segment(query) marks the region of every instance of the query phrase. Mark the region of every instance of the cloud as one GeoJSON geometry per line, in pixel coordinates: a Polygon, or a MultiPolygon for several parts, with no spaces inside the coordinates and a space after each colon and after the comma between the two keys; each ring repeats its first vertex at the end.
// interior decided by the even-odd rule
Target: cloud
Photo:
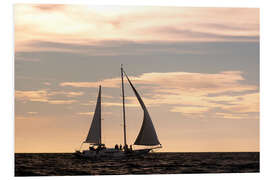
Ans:
{"type": "Polygon", "coordinates": [[[238,30],[236,31],[245,30],[252,30],[256,31],[259,27],[259,24],[248,24],[248,26],[247,26],[244,24],[234,23],[236,24],[222,24],[217,22],[213,23],[209,22],[209,23],[206,22],[198,24],[201,26],[204,26],[210,28],[218,29],[223,31],[226,30],[238,30]]]}
{"type": "Polygon", "coordinates": [[[206,112],[209,110],[209,107],[200,107],[188,106],[184,107],[178,106],[179,107],[174,107],[169,111],[174,112],[179,112],[187,114],[198,114],[206,112]]]}
{"type": "Polygon", "coordinates": [[[48,96],[53,96],[62,95],[68,97],[74,97],[81,96],[85,93],[81,92],[74,92],[70,91],[72,92],[62,91],[50,91],[49,93],[48,91],[48,96]]]}
{"type": "Polygon", "coordinates": [[[107,79],[103,80],[100,82],[63,82],[58,85],[63,86],[68,86],[80,88],[95,88],[99,86],[101,83],[102,85],[102,87],[106,87],[115,88],[119,87],[120,82],[120,78],[113,78],[111,79],[107,79]]]}
{"type": "MultiPolygon", "coordinates": [[[[88,116],[94,115],[94,112],[81,112],[77,113],[77,115],[88,116]]],[[[113,113],[109,112],[103,112],[102,115],[110,115],[113,113]]]]}
{"type": "Polygon", "coordinates": [[[67,92],[66,95],[68,97],[72,97],[81,96],[85,93],[81,92],[67,92]]]}
{"type": "MultiPolygon", "coordinates": [[[[124,105],[121,103],[109,102],[105,102],[103,103],[102,104],[102,105],[107,106],[118,106],[122,107],[124,105]]],[[[125,107],[139,107],[139,104],[137,103],[125,103],[125,107]]]]}
{"type": "Polygon", "coordinates": [[[27,57],[22,57],[23,54],[29,52],[31,49],[31,53],[36,52],[56,52],[77,54],[87,56],[105,56],[128,55],[150,55],[154,53],[157,54],[205,54],[205,52],[202,48],[198,48],[196,44],[192,44],[180,42],[173,42],[155,41],[139,42],[123,40],[106,40],[95,42],[82,43],[80,44],[72,42],[59,42],[34,40],[25,44],[28,47],[32,47],[34,48],[24,49],[24,51],[16,51],[16,60],[21,61],[24,59],[31,62],[32,56],[27,57]]]}
{"type": "MultiPolygon", "coordinates": [[[[243,84],[244,80],[242,71],[223,71],[223,72],[211,74],[207,73],[172,72],[164,73],[147,73],[137,76],[131,76],[130,79],[141,93],[143,99],[147,106],[170,105],[171,107],[170,112],[178,112],[184,114],[200,114],[209,113],[215,109],[219,109],[219,115],[226,113],[226,117],[237,117],[235,113],[259,113],[259,94],[257,85],[243,84]]],[[[82,87],[87,88],[97,87],[97,82],[64,82],[59,84],[62,86],[69,86],[78,88],[82,87]]],[[[120,88],[121,78],[111,78],[102,80],[98,83],[104,87],[115,88],[120,88]]],[[[135,97],[127,97],[127,106],[132,107],[138,107],[138,103],[135,97]]],[[[104,102],[104,106],[121,106],[121,103],[111,102],[104,102]]],[[[237,116],[244,118],[243,114],[237,116]]]]}
{"type": "Polygon", "coordinates": [[[40,90],[32,91],[24,91],[16,90],[15,93],[15,99],[19,101],[25,102],[29,101],[34,102],[43,102],[51,104],[71,104],[78,101],[74,100],[61,100],[53,98],[52,97],[56,96],[57,98],[60,94],[61,95],[65,97],[71,98],[84,95],[83,94],[83,92],[75,92],[57,91],[40,90]]]}
{"type": "Polygon", "coordinates": [[[15,91],[15,99],[21,100],[24,101],[29,101],[27,100],[31,101],[36,102],[34,101],[39,102],[48,102],[48,94],[46,90],[40,90],[36,91],[15,91]]]}
{"type": "MultiPolygon", "coordinates": [[[[240,114],[228,113],[221,112],[217,112],[215,115],[219,118],[230,119],[240,119],[249,118],[251,117],[250,114],[242,114],[244,113],[240,114]]],[[[254,119],[258,119],[258,117],[254,117],[254,119]]]]}
{"type": "Polygon", "coordinates": [[[259,93],[250,93],[252,94],[247,94],[242,96],[238,96],[234,98],[234,100],[235,104],[228,106],[224,107],[223,109],[231,112],[246,113],[255,113],[259,112],[259,102],[260,96],[259,98],[259,93]]]}
{"type": "Polygon", "coordinates": [[[48,103],[51,104],[71,104],[78,101],[74,100],[48,100],[48,103]]]}
{"type": "Polygon", "coordinates": [[[27,114],[34,115],[38,114],[38,112],[27,112],[27,114]]]}
{"type": "MultiPolygon", "coordinates": [[[[64,43],[78,45],[88,45],[104,41],[131,41],[143,43],[146,42],[168,42],[221,41],[258,41],[259,33],[259,9],[251,8],[242,9],[238,8],[210,8],[150,7],[105,7],[74,5],[31,5],[21,4],[14,7],[15,29],[15,46],[17,52],[25,50],[29,51],[38,50],[44,48],[32,42],[39,41],[44,42],[49,39],[55,43],[64,43]],[[237,16],[237,23],[234,21],[237,16]],[[32,17],[35,13],[35,18],[32,17]],[[159,17],[154,19],[152,17],[159,17]]],[[[54,50],[52,46],[50,50],[59,51],[59,47],[54,50]]],[[[71,51],[70,47],[64,50],[71,51]]]]}
{"type": "MultiPolygon", "coordinates": [[[[125,96],[126,101],[125,104],[126,107],[138,107],[140,106],[138,102],[136,101],[136,97],[133,97],[125,96]]],[[[123,106],[121,102],[107,101],[102,101],[102,106],[106,106],[110,107],[108,106],[119,107],[117,106],[121,107],[123,106]]],[[[97,102],[95,101],[88,101],[88,103],[81,103],[81,105],[85,106],[89,106],[94,104],[97,102]]],[[[104,98],[104,95],[102,95],[102,98],[104,98]]],[[[106,94],[105,97],[106,99],[106,94]]],[[[106,113],[108,113],[107,111],[106,113]]]]}
{"type": "MultiPolygon", "coordinates": [[[[137,84],[142,85],[147,85],[147,87],[153,89],[157,92],[173,94],[175,93],[179,93],[179,91],[187,91],[191,93],[193,91],[197,91],[200,89],[202,93],[220,93],[229,91],[232,92],[240,92],[250,90],[256,90],[257,86],[241,84],[238,82],[244,80],[242,72],[238,71],[225,71],[217,74],[199,73],[179,72],[157,73],[145,73],[137,77],[133,76],[129,77],[137,84]]],[[[105,79],[98,82],[64,82],[60,83],[60,86],[85,87],[97,87],[99,82],[103,87],[118,88],[121,82],[121,78],[111,78],[109,79],[105,79]]]]}
{"type": "Polygon", "coordinates": [[[25,58],[27,57],[18,56],[18,53],[15,53],[15,57],[16,61],[31,62],[40,62],[40,59],[31,57],[25,58]]]}
{"type": "Polygon", "coordinates": [[[50,11],[63,10],[65,7],[65,5],[55,4],[41,4],[39,5],[33,5],[33,7],[39,10],[46,11],[46,12],[50,11]]]}
{"type": "Polygon", "coordinates": [[[43,84],[47,86],[50,86],[52,84],[48,82],[44,82],[43,84]]]}
{"type": "Polygon", "coordinates": [[[76,114],[80,115],[93,115],[95,113],[93,112],[80,112],[76,114]]]}
{"type": "Polygon", "coordinates": [[[183,29],[172,27],[159,27],[153,29],[152,32],[158,34],[162,33],[163,34],[167,34],[167,36],[172,37],[176,37],[174,38],[181,36],[187,38],[194,39],[192,40],[203,41],[201,40],[208,41],[215,40],[215,41],[219,40],[224,41],[259,41],[259,35],[248,35],[242,34],[242,35],[238,33],[239,34],[225,34],[221,32],[220,33],[212,32],[208,32],[198,31],[190,29],[183,29]]]}

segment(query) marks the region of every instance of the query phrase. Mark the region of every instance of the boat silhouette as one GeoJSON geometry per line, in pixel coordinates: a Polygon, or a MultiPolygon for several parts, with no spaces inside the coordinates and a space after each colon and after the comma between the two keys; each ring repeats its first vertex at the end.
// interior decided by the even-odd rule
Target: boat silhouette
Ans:
{"type": "Polygon", "coordinates": [[[89,149],[85,150],[76,150],[75,153],[76,156],[85,157],[96,157],[94,158],[103,157],[116,157],[133,156],[145,154],[149,153],[152,149],[162,148],[152,121],[148,111],[141,97],[130,80],[123,68],[121,64],[121,80],[122,84],[121,89],[122,89],[123,125],[123,130],[124,144],[123,148],[116,145],[114,148],[108,148],[102,143],[101,132],[102,134],[101,123],[101,86],[100,84],[99,89],[96,106],[92,122],[86,139],[82,142],[81,147],[84,143],[89,144],[89,149]],[[133,145],[128,146],[126,138],[126,120],[125,113],[126,113],[125,109],[124,80],[124,76],[126,77],[136,97],[139,102],[144,114],[143,122],[141,128],[137,137],[133,145]],[[142,147],[144,148],[134,149],[134,145],[144,146],[142,147]]]}

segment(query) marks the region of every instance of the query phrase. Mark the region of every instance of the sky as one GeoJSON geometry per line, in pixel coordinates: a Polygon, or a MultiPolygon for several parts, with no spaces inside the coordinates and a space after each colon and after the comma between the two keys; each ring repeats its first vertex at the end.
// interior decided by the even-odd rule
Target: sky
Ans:
{"type": "MultiPolygon", "coordinates": [[[[14,4],[15,77],[15,152],[71,152],[80,147],[81,142],[85,140],[91,123],[98,93],[98,86],[102,85],[102,141],[108,146],[123,144],[120,63],[123,67],[141,96],[150,114],[160,141],[163,147],[160,151],[169,152],[211,152],[244,151],[259,151],[259,14],[259,8],[197,8],[138,6],[111,6],[14,4]]],[[[143,113],[129,85],[125,81],[127,132],[127,143],[133,144],[139,132],[143,117],[143,113]]]]}

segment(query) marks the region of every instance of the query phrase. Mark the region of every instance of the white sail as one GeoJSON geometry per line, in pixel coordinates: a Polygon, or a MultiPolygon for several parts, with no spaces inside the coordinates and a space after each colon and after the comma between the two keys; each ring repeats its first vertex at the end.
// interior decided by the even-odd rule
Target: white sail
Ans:
{"type": "Polygon", "coordinates": [[[128,77],[126,73],[125,72],[126,78],[127,76],[128,81],[132,88],[142,108],[144,112],[144,117],[142,125],[139,133],[136,139],[134,144],[137,145],[141,145],[150,146],[159,145],[160,143],[157,136],[155,129],[149,114],[147,110],[145,105],[140,96],[131,82],[128,77]]]}
{"type": "Polygon", "coordinates": [[[95,112],[93,118],[92,123],[87,136],[86,140],[83,142],[87,143],[96,144],[101,144],[101,86],[99,86],[99,91],[97,101],[95,112]]]}

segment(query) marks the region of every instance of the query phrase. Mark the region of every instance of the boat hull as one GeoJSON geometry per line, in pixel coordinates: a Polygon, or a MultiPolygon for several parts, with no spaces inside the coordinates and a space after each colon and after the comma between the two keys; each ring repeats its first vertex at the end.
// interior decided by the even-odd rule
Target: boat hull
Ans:
{"type": "Polygon", "coordinates": [[[134,156],[143,155],[149,153],[151,149],[141,149],[137,150],[127,151],[126,154],[128,156],[134,156]]]}
{"type": "Polygon", "coordinates": [[[118,158],[127,157],[143,155],[149,153],[151,149],[145,149],[125,151],[114,149],[102,149],[104,150],[96,151],[91,150],[77,151],[73,154],[78,157],[91,158],[118,158]]]}
{"type": "Polygon", "coordinates": [[[125,152],[121,150],[113,149],[103,149],[99,151],[93,150],[85,150],[81,152],[80,151],[76,151],[75,154],[78,157],[85,157],[92,158],[109,157],[123,157],[125,154],[125,152]]]}

